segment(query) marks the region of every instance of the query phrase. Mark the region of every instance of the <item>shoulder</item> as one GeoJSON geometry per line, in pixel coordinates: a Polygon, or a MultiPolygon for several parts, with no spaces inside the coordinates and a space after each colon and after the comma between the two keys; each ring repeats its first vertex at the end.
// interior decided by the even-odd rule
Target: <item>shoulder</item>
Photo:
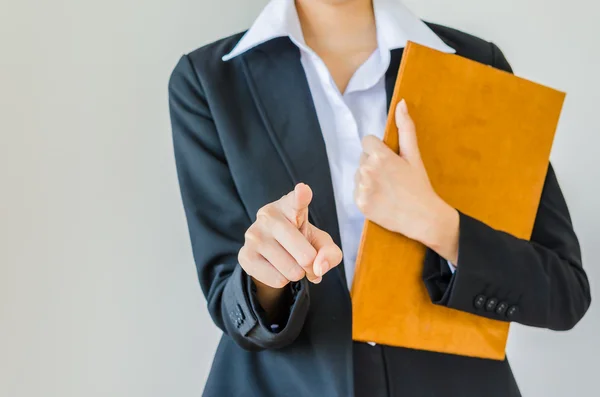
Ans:
{"type": "Polygon", "coordinates": [[[449,27],[425,21],[426,24],[447,44],[456,50],[456,54],[479,62],[496,67],[506,71],[511,71],[507,61],[501,51],[494,43],[456,29],[449,27]]]}
{"type": "Polygon", "coordinates": [[[187,76],[189,80],[192,76],[198,83],[202,83],[209,76],[215,77],[219,74],[224,72],[228,65],[232,63],[223,61],[222,57],[231,51],[243,36],[245,32],[240,32],[205,45],[198,48],[188,53],[182,55],[174,69],[171,76],[171,82],[176,81],[178,77],[187,76]]]}
{"type": "Polygon", "coordinates": [[[190,52],[187,55],[193,65],[204,66],[208,66],[212,64],[220,65],[223,62],[222,57],[232,51],[245,33],[245,32],[240,32],[205,45],[190,52]]]}

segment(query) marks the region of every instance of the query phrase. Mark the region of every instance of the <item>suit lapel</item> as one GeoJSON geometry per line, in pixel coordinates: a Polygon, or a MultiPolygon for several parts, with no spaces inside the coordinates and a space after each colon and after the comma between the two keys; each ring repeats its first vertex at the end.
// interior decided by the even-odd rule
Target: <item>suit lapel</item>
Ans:
{"type": "MultiPolygon", "coordinates": [[[[289,192],[299,181],[308,184],[313,192],[313,200],[309,208],[310,221],[319,228],[329,233],[336,244],[341,247],[341,242],[332,182],[325,144],[304,70],[301,63],[299,49],[287,38],[281,38],[270,41],[244,55],[244,66],[250,90],[257,108],[272,142],[290,178],[290,185],[282,188],[282,193],[289,192]]],[[[343,286],[347,289],[344,265],[337,266],[343,286]]]]}
{"type": "MultiPolygon", "coordinates": [[[[309,211],[310,221],[316,226],[329,233],[336,244],[341,247],[341,242],[331,176],[324,140],[305,73],[301,63],[299,49],[287,38],[278,38],[270,41],[242,56],[244,68],[250,91],[258,111],[273,144],[290,178],[289,186],[282,187],[282,194],[292,190],[296,183],[303,182],[309,185],[313,191],[313,199],[309,211]]],[[[391,51],[391,60],[385,79],[388,110],[390,105],[402,55],[402,49],[391,51]]],[[[347,286],[344,265],[336,267],[343,286],[347,291],[347,286]]]]}

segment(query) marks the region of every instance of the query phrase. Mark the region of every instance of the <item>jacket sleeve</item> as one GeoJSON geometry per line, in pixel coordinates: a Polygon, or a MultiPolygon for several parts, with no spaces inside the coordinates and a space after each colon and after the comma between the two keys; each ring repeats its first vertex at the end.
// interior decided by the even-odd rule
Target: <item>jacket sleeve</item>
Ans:
{"type": "MultiPolygon", "coordinates": [[[[582,266],[580,246],[571,221],[569,212],[554,171],[550,164],[530,241],[519,239],[507,233],[496,230],[466,214],[460,213],[459,240],[459,257],[455,273],[451,274],[447,269],[446,262],[431,250],[427,251],[423,271],[423,279],[432,301],[437,304],[501,321],[512,321],[531,326],[559,330],[572,329],[585,314],[591,302],[589,282],[582,266]]],[[[493,44],[494,66],[512,72],[508,63],[499,50],[493,44]]]]}
{"type": "Polygon", "coordinates": [[[281,348],[293,342],[301,331],[309,306],[308,287],[305,280],[290,286],[292,305],[282,309],[287,316],[279,332],[273,333],[262,317],[264,313],[251,293],[251,280],[237,262],[238,251],[243,245],[245,232],[251,224],[251,219],[238,194],[205,96],[200,81],[188,56],[183,56],[172,73],[169,83],[169,101],[176,167],[193,253],[202,290],[207,300],[209,313],[217,326],[246,350],[255,350],[281,348]]]}

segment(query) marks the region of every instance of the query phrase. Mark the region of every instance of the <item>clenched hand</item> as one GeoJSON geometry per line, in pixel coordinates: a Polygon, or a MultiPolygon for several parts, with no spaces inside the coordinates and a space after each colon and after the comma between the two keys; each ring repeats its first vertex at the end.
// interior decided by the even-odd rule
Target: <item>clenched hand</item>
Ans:
{"type": "Polygon", "coordinates": [[[421,242],[436,251],[444,258],[456,265],[458,253],[459,216],[457,211],[440,198],[433,189],[422,160],[417,141],[416,127],[408,112],[405,101],[401,101],[396,109],[396,122],[398,129],[400,148],[399,156],[375,136],[368,136],[363,139],[363,151],[358,170],[355,176],[355,187],[354,196],[356,204],[366,218],[387,229],[421,242]]]}
{"type": "Polygon", "coordinates": [[[267,313],[281,293],[281,290],[290,282],[299,281],[305,277],[313,283],[321,282],[323,275],[342,261],[342,251],[333,241],[329,234],[309,223],[308,216],[309,211],[308,207],[312,199],[312,191],[307,185],[299,183],[294,190],[276,201],[266,205],[258,211],[256,220],[245,234],[245,243],[239,252],[238,259],[241,266],[253,279],[258,288],[258,299],[267,313]]]}

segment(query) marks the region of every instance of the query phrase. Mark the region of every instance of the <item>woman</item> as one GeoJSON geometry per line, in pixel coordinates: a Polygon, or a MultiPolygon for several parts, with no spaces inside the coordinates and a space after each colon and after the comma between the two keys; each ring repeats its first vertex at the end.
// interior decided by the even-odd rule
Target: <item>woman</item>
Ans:
{"type": "Polygon", "coordinates": [[[582,267],[579,245],[555,173],[549,168],[531,242],[517,239],[456,211],[439,197],[432,188],[420,158],[414,125],[403,101],[395,110],[400,136],[401,156],[390,151],[381,140],[403,48],[409,40],[446,52],[451,52],[510,72],[510,66],[495,45],[453,29],[422,22],[396,0],[272,0],[247,32],[222,39],[182,57],[170,79],[170,104],[177,167],[199,278],[212,318],[224,332],[203,394],[207,396],[416,396],[512,397],[520,394],[507,361],[490,361],[351,341],[351,309],[349,291],[364,218],[426,244],[429,251],[423,270],[434,303],[494,319],[553,329],[570,329],[582,318],[590,303],[589,283],[582,267]]]}

